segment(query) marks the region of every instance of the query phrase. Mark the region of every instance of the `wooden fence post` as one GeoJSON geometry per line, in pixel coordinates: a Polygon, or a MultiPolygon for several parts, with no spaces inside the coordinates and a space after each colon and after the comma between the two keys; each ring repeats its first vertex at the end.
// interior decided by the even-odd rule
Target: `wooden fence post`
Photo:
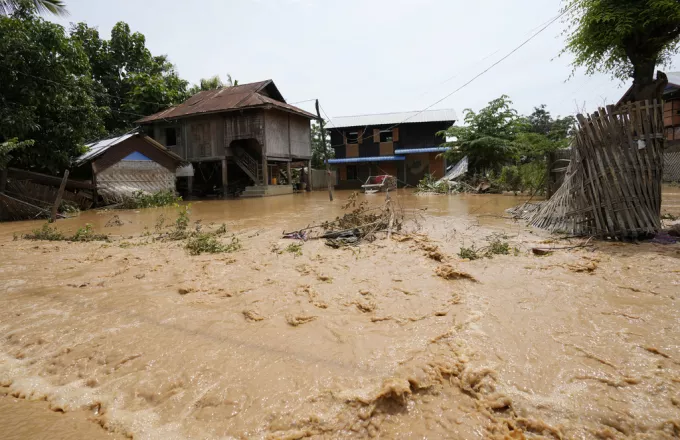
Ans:
{"type": "Polygon", "coordinates": [[[63,194],[68,178],[69,170],[65,170],[63,178],[58,191],[56,199],[51,211],[50,224],[56,220],[57,212],[62,200],[63,194]]]}

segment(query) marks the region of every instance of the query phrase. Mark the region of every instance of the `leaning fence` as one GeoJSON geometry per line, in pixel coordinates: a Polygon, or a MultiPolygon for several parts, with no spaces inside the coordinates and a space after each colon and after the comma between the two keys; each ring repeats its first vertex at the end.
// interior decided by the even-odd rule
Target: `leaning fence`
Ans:
{"type": "Polygon", "coordinates": [[[538,205],[520,207],[521,215],[536,227],[573,234],[622,239],[649,236],[660,229],[661,188],[663,161],[663,143],[664,133],[662,104],[656,101],[633,102],[616,107],[608,106],[589,116],[577,115],[578,129],[563,183],[549,200],[538,205]]]}

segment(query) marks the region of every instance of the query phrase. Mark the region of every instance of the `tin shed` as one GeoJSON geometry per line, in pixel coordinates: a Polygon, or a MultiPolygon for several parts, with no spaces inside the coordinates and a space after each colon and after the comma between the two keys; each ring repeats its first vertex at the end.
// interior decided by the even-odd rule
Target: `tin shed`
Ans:
{"type": "Polygon", "coordinates": [[[138,191],[153,193],[164,190],[175,191],[176,169],[183,164],[182,159],[148,136],[136,132],[87,144],[88,150],[74,161],[77,173],[84,177],[89,175],[95,186],[97,195],[102,198],[105,203],[116,203],[138,191]]]}

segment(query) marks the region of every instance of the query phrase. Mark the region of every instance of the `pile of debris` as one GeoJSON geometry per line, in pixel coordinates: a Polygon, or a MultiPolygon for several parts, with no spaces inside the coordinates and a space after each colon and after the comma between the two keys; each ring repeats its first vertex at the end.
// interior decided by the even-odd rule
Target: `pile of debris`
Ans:
{"type": "Polygon", "coordinates": [[[358,193],[354,192],[350,196],[342,208],[348,212],[341,217],[296,231],[283,233],[283,238],[304,240],[311,239],[325,239],[328,246],[335,248],[351,245],[356,245],[363,241],[372,241],[376,239],[376,234],[384,231],[389,239],[393,232],[400,231],[403,224],[403,211],[393,200],[388,197],[384,205],[376,207],[369,207],[367,201],[358,202],[358,193]]]}

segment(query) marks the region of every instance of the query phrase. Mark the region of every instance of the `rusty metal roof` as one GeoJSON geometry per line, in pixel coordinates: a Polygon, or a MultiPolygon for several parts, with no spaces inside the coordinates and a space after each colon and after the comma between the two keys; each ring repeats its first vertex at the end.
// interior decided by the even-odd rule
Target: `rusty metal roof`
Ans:
{"type": "Polygon", "coordinates": [[[293,113],[312,119],[316,116],[294,106],[287,104],[271,79],[264,81],[228,87],[216,90],[203,91],[196,94],[183,103],[136,121],[141,124],[167,119],[175,119],[203,114],[241,110],[250,108],[273,107],[285,111],[293,113]]]}

